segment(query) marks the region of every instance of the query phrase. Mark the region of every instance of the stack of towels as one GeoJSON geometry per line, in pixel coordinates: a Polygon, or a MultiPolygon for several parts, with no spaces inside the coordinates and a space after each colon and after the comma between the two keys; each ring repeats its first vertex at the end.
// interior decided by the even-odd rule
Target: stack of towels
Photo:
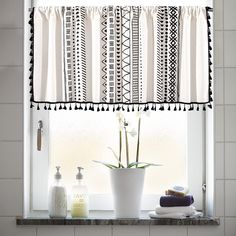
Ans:
{"type": "Polygon", "coordinates": [[[201,212],[197,212],[195,208],[192,204],[194,203],[194,199],[192,195],[186,195],[188,191],[186,188],[174,186],[172,189],[168,189],[165,196],[161,196],[160,201],[160,205],[158,205],[154,211],[149,212],[149,216],[152,218],[169,218],[182,219],[188,217],[195,217],[200,216],[203,214],[201,212]]]}

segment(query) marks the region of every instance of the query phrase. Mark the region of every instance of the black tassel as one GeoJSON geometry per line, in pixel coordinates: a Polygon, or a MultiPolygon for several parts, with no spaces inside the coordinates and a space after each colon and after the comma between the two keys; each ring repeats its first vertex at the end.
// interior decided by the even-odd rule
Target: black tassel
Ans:
{"type": "Polygon", "coordinates": [[[47,107],[45,103],[44,108],[46,111],[47,109],[47,107]]]}
{"type": "Polygon", "coordinates": [[[83,109],[81,105],[81,102],[80,105],[78,109],[80,110],[84,110],[83,109]]]}
{"type": "Polygon", "coordinates": [[[119,111],[120,110],[120,106],[118,105],[116,109],[116,111],[119,111]]]}
{"type": "Polygon", "coordinates": [[[55,112],[57,109],[57,107],[55,103],[54,110],[55,112]]]}
{"type": "Polygon", "coordinates": [[[84,111],[87,111],[88,110],[87,105],[88,104],[85,104],[84,111]]]}
{"type": "Polygon", "coordinates": [[[60,103],[59,110],[62,110],[62,105],[60,103]]]}
{"type": "Polygon", "coordinates": [[[92,107],[90,103],[89,110],[92,111],[92,107]]]}
{"type": "Polygon", "coordinates": [[[170,111],[170,105],[168,105],[168,111],[170,111]]]}
{"type": "Polygon", "coordinates": [[[51,110],[51,107],[49,103],[48,111],[49,110],[51,110]]]}
{"type": "Polygon", "coordinates": [[[175,104],[174,111],[177,111],[176,105],[175,104]]]}
{"type": "Polygon", "coordinates": [[[154,111],[156,111],[156,104],[154,104],[154,111]]]}
{"type": "Polygon", "coordinates": [[[212,109],[212,107],[211,103],[207,106],[211,109],[212,109]]]}
{"type": "Polygon", "coordinates": [[[159,109],[160,111],[164,111],[164,106],[162,104],[159,109]]]}
{"type": "Polygon", "coordinates": [[[181,111],[181,104],[179,104],[179,111],[181,111]]]}
{"type": "Polygon", "coordinates": [[[199,111],[199,106],[198,104],[196,110],[199,111]]]}
{"type": "Polygon", "coordinates": [[[152,104],[151,110],[154,111],[155,109],[154,108],[154,104],[152,104]]]}
{"type": "Polygon", "coordinates": [[[106,111],[109,111],[109,105],[107,105],[107,107],[106,111]]]}
{"type": "Polygon", "coordinates": [[[75,108],[73,109],[78,110],[78,107],[76,102],[75,104],[75,108]]]}
{"type": "Polygon", "coordinates": [[[35,107],[34,106],[31,102],[30,107],[31,108],[35,107]]]}
{"type": "Polygon", "coordinates": [[[66,104],[65,103],[63,109],[66,110],[67,110],[66,104]]]}
{"type": "Polygon", "coordinates": [[[70,102],[69,110],[72,110],[71,104],[70,102]]]}
{"type": "Polygon", "coordinates": [[[149,105],[147,103],[146,107],[146,111],[150,110],[149,109],[149,105]]]}
{"type": "Polygon", "coordinates": [[[103,104],[101,110],[101,111],[105,111],[103,104]]]}
{"type": "Polygon", "coordinates": [[[38,103],[37,106],[37,110],[40,110],[40,107],[38,103]]]}
{"type": "Polygon", "coordinates": [[[186,108],[184,104],[184,108],[183,111],[186,111],[186,108]]]}
{"type": "Polygon", "coordinates": [[[207,106],[203,105],[203,111],[206,111],[206,107],[207,106]]]}
{"type": "Polygon", "coordinates": [[[122,111],[125,111],[125,109],[123,105],[122,106],[122,111]]]}
{"type": "Polygon", "coordinates": [[[134,112],[134,104],[132,107],[132,112],[134,112]]]}
{"type": "Polygon", "coordinates": [[[130,112],[129,105],[127,105],[127,112],[130,112]]]}

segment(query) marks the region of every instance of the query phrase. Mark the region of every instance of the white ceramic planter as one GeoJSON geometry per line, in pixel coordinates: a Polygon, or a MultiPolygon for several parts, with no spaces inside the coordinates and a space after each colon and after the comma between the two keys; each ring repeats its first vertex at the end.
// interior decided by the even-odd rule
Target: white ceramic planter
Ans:
{"type": "Polygon", "coordinates": [[[145,169],[133,168],[135,169],[127,168],[123,168],[119,169],[112,169],[110,173],[111,175],[111,184],[113,196],[115,215],[116,218],[139,218],[140,214],[141,203],[143,190],[144,179],[145,173],[145,169]]]}

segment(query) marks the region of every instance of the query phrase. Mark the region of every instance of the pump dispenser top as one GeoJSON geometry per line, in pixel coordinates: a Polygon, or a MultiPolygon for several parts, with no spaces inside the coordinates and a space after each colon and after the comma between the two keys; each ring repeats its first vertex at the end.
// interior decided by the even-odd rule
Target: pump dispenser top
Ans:
{"type": "Polygon", "coordinates": [[[82,167],[77,167],[78,171],[78,175],[77,173],[76,178],[78,180],[82,180],[83,178],[83,174],[82,176],[81,170],[85,169],[82,167]]]}
{"type": "Polygon", "coordinates": [[[60,180],[61,179],[60,166],[56,166],[56,170],[57,170],[56,174],[54,176],[56,180],[60,180]]]}

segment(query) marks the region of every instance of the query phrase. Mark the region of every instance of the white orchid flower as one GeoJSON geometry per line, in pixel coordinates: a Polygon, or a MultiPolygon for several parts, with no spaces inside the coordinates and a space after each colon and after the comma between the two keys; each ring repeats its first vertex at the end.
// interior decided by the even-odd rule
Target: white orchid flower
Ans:
{"type": "Polygon", "coordinates": [[[133,137],[135,137],[137,134],[136,130],[134,128],[130,131],[127,132],[133,137]]]}

